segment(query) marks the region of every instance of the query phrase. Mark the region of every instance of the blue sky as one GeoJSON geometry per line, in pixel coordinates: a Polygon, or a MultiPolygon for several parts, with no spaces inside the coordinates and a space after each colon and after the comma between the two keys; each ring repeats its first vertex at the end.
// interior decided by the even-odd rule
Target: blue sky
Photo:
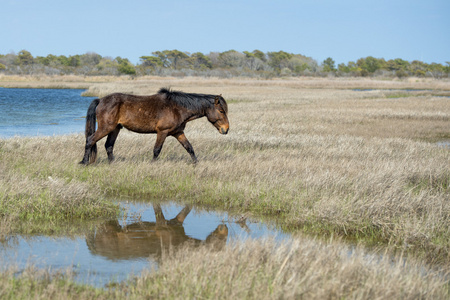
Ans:
{"type": "Polygon", "coordinates": [[[27,49],[34,56],[83,54],[87,52],[95,52],[103,56],[128,58],[132,63],[139,63],[139,56],[148,55],[155,51],[176,49],[193,53],[223,52],[232,49],[239,51],[252,51],[256,49],[264,52],[281,50],[311,57],[320,63],[329,56],[339,63],[345,63],[369,56],[388,59],[400,58],[411,61],[416,59],[429,63],[435,62],[444,64],[450,60],[450,0],[407,1],[403,0],[374,0],[370,1],[352,0],[258,0],[161,0],[157,1],[131,0],[124,1],[112,0],[0,0],[0,55],[27,49]]]}

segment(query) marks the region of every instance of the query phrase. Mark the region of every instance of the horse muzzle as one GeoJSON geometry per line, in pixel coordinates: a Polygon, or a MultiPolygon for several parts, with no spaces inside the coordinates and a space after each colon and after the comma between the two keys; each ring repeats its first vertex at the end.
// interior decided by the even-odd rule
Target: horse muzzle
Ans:
{"type": "Polygon", "coordinates": [[[219,131],[220,133],[226,135],[228,133],[229,129],[227,126],[227,128],[221,127],[220,126],[219,131]]]}

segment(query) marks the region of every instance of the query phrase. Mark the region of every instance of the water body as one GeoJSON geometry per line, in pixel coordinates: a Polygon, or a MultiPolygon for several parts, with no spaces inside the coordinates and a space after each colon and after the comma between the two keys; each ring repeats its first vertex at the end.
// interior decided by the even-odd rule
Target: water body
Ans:
{"type": "Polygon", "coordinates": [[[85,116],[89,105],[94,97],[81,97],[83,90],[71,89],[18,89],[0,88],[0,138],[6,138],[14,136],[49,136],[84,132],[85,116]]]}
{"type": "Polygon", "coordinates": [[[411,91],[411,96],[429,96],[445,98],[450,98],[450,97],[447,92],[441,95],[439,91],[435,91],[431,89],[372,89],[368,88],[370,89],[352,89],[352,91],[359,92],[364,92],[381,91],[403,93],[410,93],[411,91]],[[415,93],[416,92],[427,92],[422,95],[415,93]]]}
{"type": "Polygon", "coordinates": [[[123,216],[116,220],[104,220],[94,225],[83,233],[75,236],[60,236],[56,237],[41,235],[26,236],[18,235],[13,236],[0,243],[0,266],[6,267],[13,266],[17,268],[19,274],[28,266],[32,265],[40,269],[70,271],[76,281],[97,286],[102,286],[111,282],[119,282],[139,273],[145,270],[157,269],[159,261],[164,252],[175,250],[185,244],[200,246],[206,244],[213,246],[219,250],[227,244],[237,240],[244,240],[250,238],[272,237],[278,240],[290,239],[288,235],[262,223],[245,219],[241,221],[231,217],[226,213],[209,212],[190,207],[172,203],[162,204],[120,202],[125,212],[123,216]]]}
{"type": "Polygon", "coordinates": [[[410,92],[423,92],[428,91],[426,92],[431,92],[434,90],[430,89],[373,89],[367,88],[369,89],[353,89],[351,90],[360,92],[371,91],[387,91],[410,92]]]}
{"type": "Polygon", "coordinates": [[[450,151],[450,141],[441,141],[443,142],[438,142],[437,145],[446,149],[449,149],[450,151]]]}

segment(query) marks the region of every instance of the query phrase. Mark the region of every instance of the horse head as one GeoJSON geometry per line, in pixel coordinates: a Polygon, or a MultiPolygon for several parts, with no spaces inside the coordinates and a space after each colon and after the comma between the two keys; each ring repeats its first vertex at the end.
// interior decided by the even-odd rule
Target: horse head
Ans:
{"type": "Polygon", "coordinates": [[[228,109],[227,104],[221,94],[217,96],[215,96],[214,103],[213,108],[212,106],[209,110],[208,108],[206,115],[209,122],[213,124],[214,128],[215,126],[221,134],[227,134],[229,129],[229,123],[227,115],[228,111],[228,109]]]}

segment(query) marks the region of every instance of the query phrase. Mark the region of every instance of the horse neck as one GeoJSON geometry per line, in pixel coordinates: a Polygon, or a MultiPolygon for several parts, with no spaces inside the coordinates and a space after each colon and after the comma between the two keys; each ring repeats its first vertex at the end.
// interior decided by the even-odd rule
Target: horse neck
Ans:
{"type": "Polygon", "coordinates": [[[191,108],[192,109],[187,109],[188,121],[194,120],[202,117],[207,116],[207,111],[214,105],[211,105],[206,103],[203,105],[195,109],[191,108]]]}

